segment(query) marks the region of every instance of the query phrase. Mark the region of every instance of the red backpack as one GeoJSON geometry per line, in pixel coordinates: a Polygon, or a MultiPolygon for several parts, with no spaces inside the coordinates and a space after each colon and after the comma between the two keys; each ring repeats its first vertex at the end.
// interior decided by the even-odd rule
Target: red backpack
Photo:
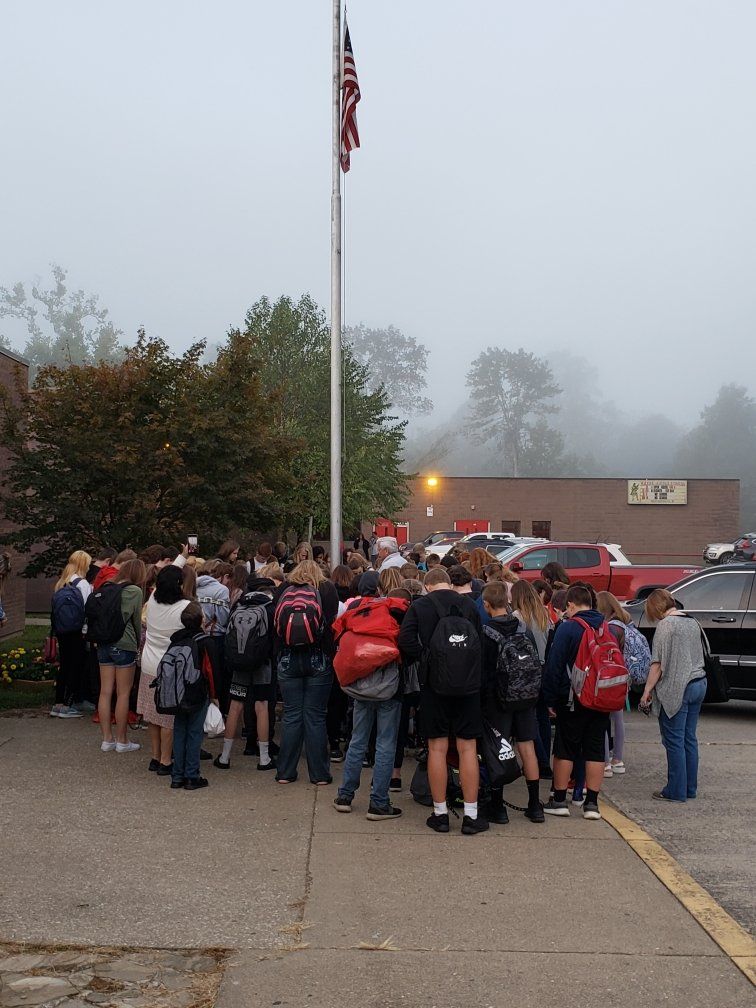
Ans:
{"type": "Polygon", "coordinates": [[[310,647],[318,644],[323,630],[323,611],[319,592],[311,586],[305,585],[293,585],[285,590],[280,599],[274,613],[274,624],[276,632],[285,647],[293,648],[310,647]]]}
{"type": "Polygon", "coordinates": [[[399,623],[410,604],[408,600],[389,598],[363,598],[346,610],[333,624],[334,635],[338,648],[334,661],[334,669],[341,687],[347,686],[400,659],[397,641],[400,627],[399,623]]]}
{"type": "Polygon", "coordinates": [[[583,707],[606,713],[624,710],[628,690],[629,676],[619,644],[604,620],[597,630],[576,615],[573,620],[583,628],[583,633],[574,665],[570,673],[571,684],[575,696],[583,707]]]}

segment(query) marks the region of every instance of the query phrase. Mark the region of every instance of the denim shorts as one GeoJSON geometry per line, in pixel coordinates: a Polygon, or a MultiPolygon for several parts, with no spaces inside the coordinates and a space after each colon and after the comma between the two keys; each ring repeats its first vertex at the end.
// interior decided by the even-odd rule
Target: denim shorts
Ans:
{"type": "Polygon", "coordinates": [[[100,665],[111,665],[117,668],[125,668],[134,665],[136,660],[136,651],[130,651],[119,648],[112,645],[99,645],[97,651],[98,661],[100,665]]]}

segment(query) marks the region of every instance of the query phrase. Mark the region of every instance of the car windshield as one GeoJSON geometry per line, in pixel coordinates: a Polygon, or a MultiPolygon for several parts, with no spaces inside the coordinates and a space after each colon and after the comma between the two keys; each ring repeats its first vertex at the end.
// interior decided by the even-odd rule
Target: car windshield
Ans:
{"type": "Polygon", "coordinates": [[[497,557],[499,561],[506,564],[511,560],[515,558],[522,549],[522,547],[515,545],[500,550],[495,548],[491,550],[497,557]]]}

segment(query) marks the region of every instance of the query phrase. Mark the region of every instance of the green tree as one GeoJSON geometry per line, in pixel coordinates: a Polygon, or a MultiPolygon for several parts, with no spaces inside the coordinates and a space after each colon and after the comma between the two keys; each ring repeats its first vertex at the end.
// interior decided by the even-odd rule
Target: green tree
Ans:
{"type": "MultiPolygon", "coordinates": [[[[264,297],[255,303],[247,314],[243,333],[229,333],[229,346],[244,337],[250,341],[246,350],[256,358],[269,399],[269,412],[277,435],[296,444],[284,461],[294,483],[281,497],[280,508],[282,526],[295,529],[301,534],[312,515],[316,529],[327,529],[330,519],[329,493],[330,481],[330,333],[324,313],[307,294],[296,301],[284,296],[273,303],[264,297]]],[[[393,515],[408,500],[407,480],[400,468],[405,425],[390,415],[389,397],[383,386],[371,391],[368,385],[368,368],[358,362],[350,347],[345,345],[343,356],[343,525],[347,531],[361,520],[393,515]]]]}
{"type": "Polygon", "coordinates": [[[367,386],[370,391],[377,391],[382,385],[386,392],[391,406],[405,415],[417,415],[430,412],[433,407],[432,401],[423,394],[427,388],[427,369],[428,349],[414,338],[407,336],[391,324],[385,329],[372,329],[360,324],[344,329],[344,340],[351,345],[355,359],[367,369],[368,379],[367,386]]]}
{"type": "Polygon", "coordinates": [[[750,528],[756,527],[756,455],[753,448],[756,443],[756,400],[748,394],[746,387],[736,384],[728,384],[721,387],[714,402],[702,410],[700,423],[684,437],[677,454],[677,468],[681,475],[704,477],[720,477],[741,478],[741,521],[750,528]]]}
{"type": "Polygon", "coordinates": [[[69,291],[67,284],[67,272],[60,266],[52,265],[53,284],[48,290],[33,284],[29,293],[20,281],[12,287],[0,287],[0,318],[16,319],[26,328],[27,340],[22,352],[29,362],[33,373],[39,368],[49,364],[65,367],[70,364],[81,365],[120,359],[124,350],[118,341],[122,334],[108,318],[108,310],[99,306],[97,296],[87,295],[83,290],[69,291]]]}
{"type": "Polygon", "coordinates": [[[522,349],[513,352],[503,348],[487,348],[473,362],[467,377],[467,384],[471,389],[469,434],[481,444],[492,442],[500,449],[504,465],[514,477],[521,475],[523,460],[538,434],[542,437],[542,427],[533,427],[538,420],[558,409],[551,400],[560,392],[547,362],[522,349]]]}
{"type": "Polygon", "coordinates": [[[259,376],[246,360],[234,360],[226,349],[213,367],[200,364],[204,344],[197,343],[181,356],[174,356],[164,342],[141,333],[121,362],[41,368],[29,393],[18,387],[16,403],[5,393],[0,400],[0,429],[11,460],[0,500],[0,511],[15,527],[2,541],[13,543],[22,553],[43,542],[44,548],[32,556],[26,574],[55,573],[73,548],[95,549],[103,544],[140,549],[153,542],[179,543],[190,530],[217,542],[232,528],[245,529],[266,526],[275,516],[282,456],[289,446],[272,431],[259,376]]]}

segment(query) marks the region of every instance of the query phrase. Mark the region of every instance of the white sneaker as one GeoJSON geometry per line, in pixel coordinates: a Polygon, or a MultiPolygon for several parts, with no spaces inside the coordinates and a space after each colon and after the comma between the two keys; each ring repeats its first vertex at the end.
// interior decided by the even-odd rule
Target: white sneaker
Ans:
{"type": "Polygon", "coordinates": [[[604,768],[604,772],[603,774],[604,778],[612,778],[614,774],[612,764],[606,764],[604,768]]]}
{"type": "Polygon", "coordinates": [[[115,750],[117,745],[115,739],[110,741],[102,741],[101,746],[101,752],[110,752],[115,750]]]}
{"type": "Polygon", "coordinates": [[[621,761],[616,763],[612,763],[611,766],[613,775],[621,775],[626,773],[626,768],[624,762],[621,761]]]}
{"type": "Polygon", "coordinates": [[[138,744],[133,742],[128,742],[124,743],[116,742],[115,746],[116,752],[120,753],[124,753],[133,752],[138,750],[142,747],[138,744]]]}

